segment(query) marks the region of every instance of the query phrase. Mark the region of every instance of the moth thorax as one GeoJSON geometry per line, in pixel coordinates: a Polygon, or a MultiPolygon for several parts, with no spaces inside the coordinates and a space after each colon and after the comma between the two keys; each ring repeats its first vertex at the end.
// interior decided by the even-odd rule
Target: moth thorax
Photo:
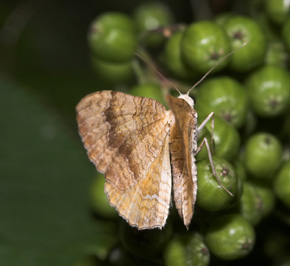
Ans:
{"type": "Polygon", "coordinates": [[[194,106],[194,101],[193,100],[189,95],[185,94],[181,94],[181,95],[177,97],[180,98],[184,100],[192,107],[194,106]]]}

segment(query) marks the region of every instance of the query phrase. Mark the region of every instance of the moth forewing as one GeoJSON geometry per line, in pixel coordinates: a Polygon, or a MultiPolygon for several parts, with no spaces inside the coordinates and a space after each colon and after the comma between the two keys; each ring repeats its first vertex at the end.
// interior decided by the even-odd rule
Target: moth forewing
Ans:
{"type": "Polygon", "coordinates": [[[155,100],[143,97],[132,96],[121,92],[109,91],[99,91],[83,98],[77,106],[77,119],[80,133],[90,159],[95,165],[97,169],[105,174],[106,181],[105,188],[110,204],[116,208],[120,215],[132,226],[142,229],[162,228],[165,224],[168,215],[171,193],[171,168],[169,154],[169,136],[170,126],[173,115],[155,100]]]}
{"type": "Polygon", "coordinates": [[[197,114],[193,107],[193,100],[189,100],[190,104],[186,100],[181,97],[178,99],[168,95],[167,100],[175,117],[175,123],[172,124],[170,134],[170,148],[173,177],[173,183],[174,199],[177,210],[187,228],[191,221],[194,211],[194,205],[196,200],[197,184],[197,174],[195,160],[193,153],[197,146],[196,140],[197,124],[197,114]]]}

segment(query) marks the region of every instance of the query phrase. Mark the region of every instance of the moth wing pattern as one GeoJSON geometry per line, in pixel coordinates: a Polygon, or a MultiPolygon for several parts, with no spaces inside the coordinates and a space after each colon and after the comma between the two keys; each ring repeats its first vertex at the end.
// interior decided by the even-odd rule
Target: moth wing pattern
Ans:
{"type": "Polygon", "coordinates": [[[170,128],[173,118],[172,112],[167,110],[157,101],[149,98],[133,96],[121,92],[111,91],[99,91],[84,97],[77,106],[77,120],[80,134],[91,161],[95,164],[98,171],[106,175],[105,191],[111,205],[115,207],[121,216],[132,226],[142,229],[162,228],[165,224],[168,214],[171,195],[171,169],[169,148],[170,128]]]}

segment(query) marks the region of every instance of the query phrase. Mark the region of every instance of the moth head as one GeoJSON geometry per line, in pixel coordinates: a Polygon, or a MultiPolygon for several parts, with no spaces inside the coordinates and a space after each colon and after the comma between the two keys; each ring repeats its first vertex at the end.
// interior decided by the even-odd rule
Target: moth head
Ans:
{"type": "Polygon", "coordinates": [[[194,107],[194,100],[187,94],[181,94],[177,97],[183,99],[184,100],[192,107],[194,107]]]}

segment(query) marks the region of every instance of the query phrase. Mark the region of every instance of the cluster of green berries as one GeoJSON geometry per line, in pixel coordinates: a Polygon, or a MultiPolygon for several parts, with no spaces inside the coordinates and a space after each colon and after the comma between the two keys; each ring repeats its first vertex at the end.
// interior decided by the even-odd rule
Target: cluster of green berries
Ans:
{"type": "MultiPolygon", "coordinates": [[[[290,205],[290,163],[289,159],[290,127],[290,76],[288,65],[290,46],[290,4],[282,0],[265,0],[260,3],[264,15],[239,15],[231,13],[221,14],[211,20],[197,21],[187,25],[180,25],[175,22],[172,14],[166,6],[155,2],[143,4],[137,8],[132,16],[115,12],[105,13],[95,19],[91,25],[88,38],[93,66],[99,79],[113,87],[122,84],[123,88],[127,86],[127,92],[139,96],[154,98],[164,104],[163,90],[157,78],[148,80],[140,67],[140,61],[136,54],[146,50],[152,57],[165,76],[188,88],[214,66],[212,73],[192,91],[192,95],[196,102],[195,108],[201,121],[211,112],[215,112],[214,129],[209,123],[200,134],[199,139],[208,138],[209,143],[213,140],[214,146],[213,150],[215,167],[222,184],[233,193],[234,198],[219,186],[210,166],[206,149],[197,154],[198,190],[196,210],[190,230],[186,233],[172,210],[167,224],[164,230],[139,231],[129,227],[125,222],[120,224],[120,244],[107,254],[106,263],[113,265],[182,265],[209,265],[212,254],[214,260],[233,260],[245,257],[255,248],[256,227],[273,215],[275,207],[280,208],[282,213],[288,210],[288,221],[290,205]],[[118,259],[113,255],[119,253],[118,259]]],[[[104,178],[98,176],[92,187],[93,206],[96,213],[109,219],[116,219],[116,211],[108,205],[106,196],[103,192],[104,178]]]]}

